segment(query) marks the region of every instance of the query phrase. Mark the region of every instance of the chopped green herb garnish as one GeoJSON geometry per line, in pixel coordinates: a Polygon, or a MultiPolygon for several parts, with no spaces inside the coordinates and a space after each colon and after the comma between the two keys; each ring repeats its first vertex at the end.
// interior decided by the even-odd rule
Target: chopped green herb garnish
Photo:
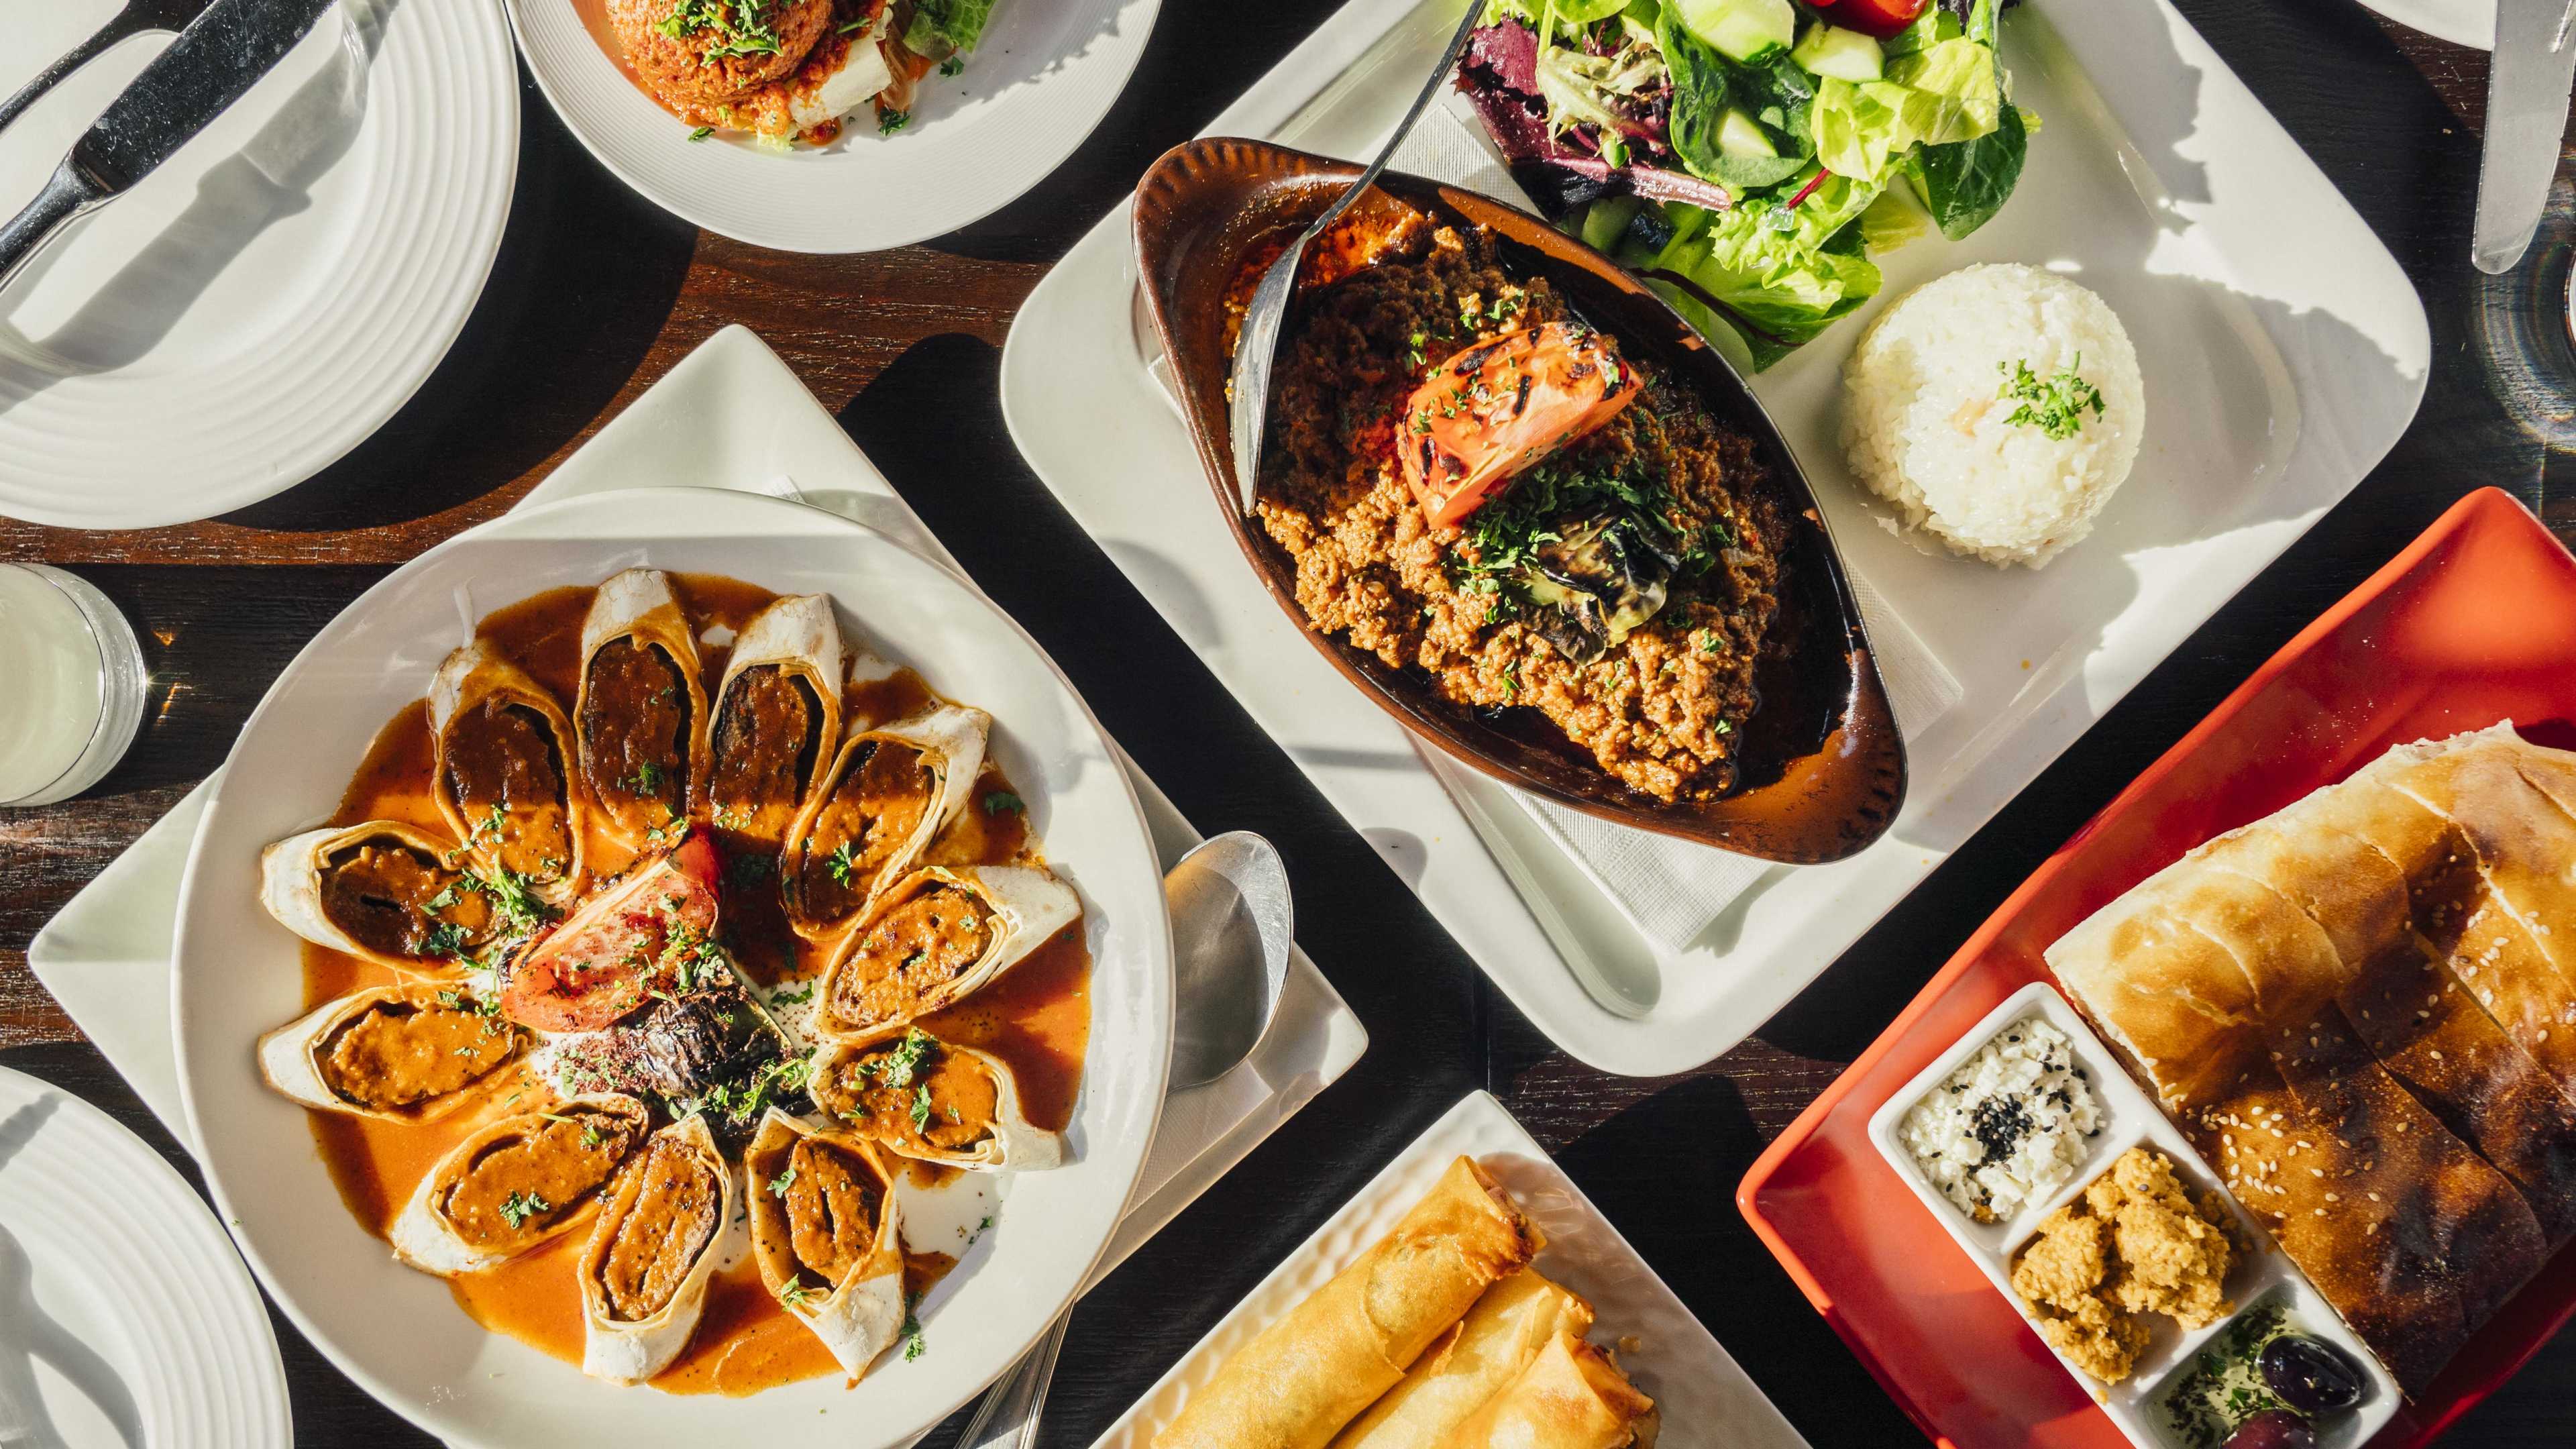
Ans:
{"type": "Polygon", "coordinates": [[[856,864],[852,854],[851,843],[845,840],[832,853],[827,862],[830,873],[835,882],[844,886],[849,886],[856,864]]]}
{"type": "Polygon", "coordinates": [[[497,1210],[511,1229],[519,1229],[530,1217],[551,1211],[551,1204],[535,1193],[513,1193],[507,1195],[497,1210]]]}
{"type": "Polygon", "coordinates": [[[885,1085],[899,1089],[913,1084],[914,1076],[933,1047],[937,1045],[936,1039],[917,1027],[908,1028],[904,1039],[886,1055],[878,1065],[885,1085]]]}
{"type": "Polygon", "coordinates": [[[2004,419],[2008,425],[2039,427],[2052,440],[2072,439],[2082,429],[2086,410],[2100,417],[2107,409],[2101,391],[2079,375],[2080,352],[2073,363],[2042,379],[2034,374],[2026,361],[1997,364],[2006,377],[1997,394],[1997,398],[2021,404],[2004,419]]]}
{"type": "Polygon", "coordinates": [[[798,1174],[792,1160],[785,1170],[769,1179],[768,1188],[772,1195],[783,1199],[798,1174]]]}
{"type": "Polygon", "coordinates": [[[988,816],[1005,812],[1019,812],[1025,810],[1025,803],[1021,797],[1011,791],[992,791],[983,796],[983,809],[988,816]]]}
{"type": "Polygon", "coordinates": [[[700,65],[712,65],[727,59],[780,53],[782,43],[770,21],[768,0],[683,0],[655,27],[665,35],[678,40],[704,35],[709,38],[700,51],[700,65]]]}
{"type": "Polygon", "coordinates": [[[944,77],[952,78],[961,74],[965,64],[962,56],[952,55],[940,64],[939,73],[944,77]]]}
{"type": "Polygon", "coordinates": [[[691,142],[701,142],[714,134],[714,127],[703,125],[692,130],[686,139],[691,142]]]}
{"type": "Polygon", "coordinates": [[[933,1110],[928,1086],[924,1083],[917,1090],[910,1107],[910,1116],[917,1133],[926,1133],[932,1120],[933,1110]]]}
{"type": "Polygon", "coordinates": [[[879,116],[879,130],[881,134],[891,135],[901,131],[908,125],[910,118],[909,111],[886,109],[881,109],[879,116]]]}

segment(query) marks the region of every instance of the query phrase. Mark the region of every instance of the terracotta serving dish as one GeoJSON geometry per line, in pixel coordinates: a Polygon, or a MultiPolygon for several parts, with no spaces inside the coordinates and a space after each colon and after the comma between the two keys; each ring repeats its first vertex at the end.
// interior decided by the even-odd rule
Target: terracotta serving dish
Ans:
{"type": "Polygon", "coordinates": [[[1235,468],[1225,391],[1231,368],[1225,300],[1231,283],[1265,242],[1302,229],[1358,176],[1353,165],[1260,142],[1212,137],[1173,148],[1146,174],[1135,195],[1135,237],[1140,276],[1212,494],[1254,571],[1310,641],[1356,686],[1423,738],[1492,778],[1601,818],[1784,863],[1841,860],[1877,840],[1899,812],[1907,782],[1903,747],[1853,595],[1802,468],[1742,379],[1676,312],[1613,261],[1538,218],[1471,192],[1390,171],[1377,189],[1455,225],[1482,225],[1504,240],[1508,263],[1522,275],[1545,276],[1593,323],[1699,387],[1715,414],[1754,441],[1790,519],[1781,590],[1786,647],[1758,676],[1762,704],[1742,728],[1740,773],[1736,791],[1712,802],[1666,803],[1622,785],[1529,709],[1487,718],[1441,698],[1426,678],[1311,630],[1294,596],[1294,561],[1235,505],[1235,468]]]}

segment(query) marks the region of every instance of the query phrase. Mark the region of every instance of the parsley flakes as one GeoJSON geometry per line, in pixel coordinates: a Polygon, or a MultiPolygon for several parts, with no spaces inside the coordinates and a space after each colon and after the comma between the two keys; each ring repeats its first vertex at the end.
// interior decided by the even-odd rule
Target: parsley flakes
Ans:
{"type": "Polygon", "coordinates": [[[2106,405],[2100,390],[2077,373],[2082,359],[2078,352],[2073,363],[2043,378],[2034,374],[2027,361],[1998,364],[1998,370],[2006,376],[1997,393],[1999,400],[2018,402],[2019,406],[2005,418],[2006,425],[2039,427],[2050,439],[2062,441],[2074,437],[2083,428],[2087,410],[2097,417],[2105,413],[2106,405]]]}

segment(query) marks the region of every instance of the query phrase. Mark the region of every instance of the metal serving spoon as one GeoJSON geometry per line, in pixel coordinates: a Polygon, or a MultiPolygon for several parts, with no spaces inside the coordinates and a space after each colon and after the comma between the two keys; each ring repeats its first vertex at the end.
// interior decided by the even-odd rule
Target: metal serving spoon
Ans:
{"type": "MultiPolygon", "coordinates": [[[[1285,868],[1274,845],[1253,832],[1232,832],[1208,839],[1185,855],[1164,877],[1174,939],[1177,1005],[1170,1089],[1176,1091],[1210,1082],[1230,1071],[1256,1048],[1278,1009],[1292,947],[1293,908],[1285,868]]],[[[1027,1355],[987,1393],[958,1443],[960,1449],[1034,1449],[1037,1427],[1071,1314],[1069,1310],[1027,1355]]]]}
{"type": "Polygon", "coordinates": [[[1243,318],[1229,384],[1229,419],[1241,509],[1247,515],[1253,511],[1277,339],[1305,247],[1328,227],[1377,179],[1456,65],[1485,10],[1484,0],[1471,0],[1434,73],[1376,157],[1358,179],[1288,246],[1263,276],[1243,318]]]}

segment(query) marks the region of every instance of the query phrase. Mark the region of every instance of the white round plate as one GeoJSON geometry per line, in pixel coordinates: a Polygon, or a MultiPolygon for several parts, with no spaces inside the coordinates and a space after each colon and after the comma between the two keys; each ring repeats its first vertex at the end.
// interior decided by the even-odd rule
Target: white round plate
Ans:
{"type": "Polygon", "coordinates": [[[291,663],[248,722],[201,822],[182,887],[175,947],[174,1032],[181,1091],[212,1190],[257,1273],[286,1313],[339,1367],[394,1409],[448,1442],[495,1446],[787,1443],[789,1434],[847,1446],[893,1445],[938,1422],[1024,1353],[1073,1298],[1107,1242],[1139,1173],[1161,1107],[1171,1045],[1171,946],[1157,862],[1129,779],[1087,707],[1031,639],[959,577],[861,526],[804,505],[731,491],[672,489],[591,494],[505,516],[424,553],[354,602],[291,663]],[[730,575],[784,592],[830,592],[842,606],[844,628],[947,693],[994,714],[993,752],[1024,793],[1053,865],[1081,892],[1094,967],[1089,1056],[1063,1169],[1009,1176],[994,1223],[920,1307],[927,1351],[913,1361],[892,1353],[853,1389],[836,1374],[739,1399],[616,1388],[469,1320],[440,1280],[406,1269],[348,1214],[315,1152],[304,1112],[264,1088],[253,1065],[254,1038],[302,1009],[298,943],[256,905],[259,848],[327,817],[379,726],[424,691],[435,665],[482,613],[551,587],[589,584],[636,564],[730,575]]]}
{"type": "Polygon", "coordinates": [[[925,76],[907,128],[892,136],[879,135],[864,105],[831,146],[780,151],[722,135],[691,143],[690,130],[633,80],[598,0],[507,0],[509,14],[539,87],[572,132],[611,171],[646,198],[699,227],[751,244],[802,253],[852,253],[901,246],[956,230],[1010,203],[1057,167],[1103,118],[1133,73],[1161,0],[999,0],[979,46],[956,77],[925,76]]]}
{"type": "Polygon", "coordinates": [[[187,1445],[205,1449],[283,1449],[294,1442],[285,1382],[269,1319],[243,1262],[193,1189],[150,1147],[99,1109],[41,1080],[0,1066],[0,1398],[17,1397],[37,1410],[31,1443],[72,1446],[187,1445]]]}
{"type": "MultiPolygon", "coordinates": [[[[507,217],[519,146],[516,71],[505,24],[490,0],[342,0],[267,78],[131,192],[67,229],[0,298],[0,514],[75,528],[139,528],[201,519],[264,499],[320,471],[374,431],[414,393],[454,341],[485,282],[507,217]]],[[[14,212],[167,38],[131,38],[65,82],[0,135],[0,213],[14,212]]],[[[14,6],[0,54],[0,94],[13,89],[114,14],[114,0],[14,6]]]]}
{"type": "Polygon", "coordinates": [[[2364,5],[2391,20],[2453,43],[2482,50],[2493,49],[2498,9],[2497,0],[2363,0],[2364,5]]]}

